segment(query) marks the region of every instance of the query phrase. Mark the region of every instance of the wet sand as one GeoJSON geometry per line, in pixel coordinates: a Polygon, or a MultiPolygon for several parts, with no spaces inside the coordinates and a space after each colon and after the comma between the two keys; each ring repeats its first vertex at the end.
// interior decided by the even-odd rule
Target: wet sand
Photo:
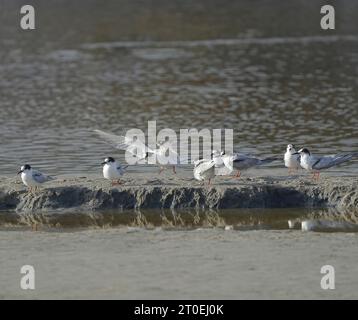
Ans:
{"type": "Polygon", "coordinates": [[[228,177],[216,177],[212,187],[202,186],[186,171],[174,176],[167,172],[160,177],[152,172],[138,173],[132,172],[124,176],[123,185],[111,187],[109,182],[98,176],[60,176],[33,195],[28,193],[18,178],[0,177],[0,204],[7,212],[2,218],[0,233],[0,299],[96,299],[310,299],[358,299],[356,252],[358,241],[356,208],[358,199],[357,177],[323,176],[319,182],[314,182],[306,175],[291,176],[270,174],[269,169],[259,171],[262,175],[245,176],[239,180],[228,177]],[[204,210],[204,220],[195,226],[192,222],[170,227],[174,220],[162,219],[165,207],[171,212],[183,209],[191,211],[204,210]],[[36,291],[23,291],[20,287],[20,267],[26,264],[34,265],[36,273],[36,291]],[[313,228],[309,222],[305,227],[317,231],[322,231],[321,218],[339,222],[328,222],[327,232],[303,232],[299,230],[288,230],[287,219],[312,219],[317,219],[313,228]],[[328,291],[321,290],[321,266],[331,264],[336,271],[336,289],[328,291]],[[259,208],[264,212],[259,215],[236,212],[225,216],[214,212],[222,209],[259,208]],[[310,214],[305,218],[296,208],[315,208],[328,207],[325,211],[310,214]],[[40,223],[39,231],[31,231],[20,226],[29,226],[40,223]],[[142,208],[148,220],[138,221],[142,208]],[[281,212],[273,212],[267,208],[288,208],[281,212]],[[58,225],[72,229],[50,229],[58,225]],[[76,226],[91,227],[76,231],[76,226]],[[114,210],[106,216],[105,210],[114,210]],[[240,220],[232,218],[241,214],[240,220]],[[276,230],[266,230],[267,226],[276,230]]]}
{"type": "Polygon", "coordinates": [[[295,230],[287,231],[225,231],[221,229],[205,229],[189,231],[164,231],[160,229],[148,230],[128,228],[89,230],[74,232],[60,232],[0,231],[0,253],[1,261],[0,284],[0,299],[57,299],[64,298],[75,299],[114,298],[127,299],[265,299],[349,299],[358,298],[358,266],[356,262],[356,252],[358,244],[358,234],[350,233],[308,233],[295,230]],[[20,290],[20,267],[26,264],[34,265],[36,273],[36,288],[33,292],[20,290]],[[320,286],[321,277],[320,268],[328,263],[335,268],[336,278],[336,290],[322,290],[320,286]]]}
{"type": "Polygon", "coordinates": [[[231,177],[215,177],[212,187],[204,186],[193,178],[190,173],[185,172],[175,175],[168,172],[160,176],[152,172],[142,173],[131,172],[124,176],[122,185],[111,187],[111,183],[98,175],[88,176],[59,176],[55,181],[48,183],[40,190],[32,194],[28,193],[26,189],[18,178],[10,178],[0,177],[0,210],[35,211],[55,210],[74,208],[83,210],[128,209],[155,209],[170,208],[174,209],[195,208],[229,209],[236,208],[277,208],[310,207],[334,207],[348,209],[354,209],[358,207],[358,177],[351,177],[323,176],[318,182],[312,181],[308,175],[288,176],[278,176],[272,175],[246,177],[239,179],[231,177]]]}

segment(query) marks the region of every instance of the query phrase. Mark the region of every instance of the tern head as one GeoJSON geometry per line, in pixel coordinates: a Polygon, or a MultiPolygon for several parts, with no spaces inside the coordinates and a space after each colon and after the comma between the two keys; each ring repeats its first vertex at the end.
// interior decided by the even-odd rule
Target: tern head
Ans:
{"type": "Polygon", "coordinates": [[[288,152],[292,154],[294,154],[296,152],[295,147],[293,144],[288,144],[287,147],[287,152],[288,152]]]}
{"type": "Polygon", "coordinates": [[[19,170],[18,174],[22,173],[26,171],[30,171],[31,170],[31,166],[27,164],[26,164],[22,166],[21,165],[20,172],[19,170]]]}
{"type": "Polygon", "coordinates": [[[102,165],[114,163],[115,161],[115,159],[111,157],[107,157],[107,159],[106,157],[102,163],[102,165]]]}
{"type": "Polygon", "coordinates": [[[211,154],[211,158],[218,157],[222,155],[222,153],[217,150],[213,150],[211,154]]]}
{"type": "Polygon", "coordinates": [[[300,149],[297,153],[294,154],[306,155],[310,155],[310,151],[306,148],[304,148],[300,149]]]}

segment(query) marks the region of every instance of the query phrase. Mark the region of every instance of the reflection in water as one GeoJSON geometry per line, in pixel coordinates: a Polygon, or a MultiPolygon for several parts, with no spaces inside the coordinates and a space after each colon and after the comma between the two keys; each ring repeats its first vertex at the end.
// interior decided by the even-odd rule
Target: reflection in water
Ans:
{"type": "Polygon", "coordinates": [[[306,220],[301,222],[301,227],[302,231],[307,231],[328,232],[358,232],[358,224],[355,224],[347,222],[342,221],[322,220],[306,220]]]}
{"type": "Polygon", "coordinates": [[[225,230],[235,230],[239,231],[252,230],[272,230],[301,229],[305,231],[339,231],[354,232],[358,231],[358,211],[341,211],[330,209],[266,209],[214,210],[159,210],[138,210],[121,212],[115,210],[99,212],[67,211],[55,211],[43,213],[22,213],[18,214],[5,212],[0,213],[0,228],[38,226],[42,228],[49,228],[72,229],[86,227],[98,228],[125,227],[140,229],[151,229],[159,227],[166,230],[183,230],[203,228],[221,228],[225,230]]]}
{"type": "Polygon", "coordinates": [[[358,210],[339,210],[332,208],[322,210],[314,210],[304,217],[293,219],[288,220],[288,225],[289,229],[299,229],[303,231],[333,232],[358,232],[358,210]]]}

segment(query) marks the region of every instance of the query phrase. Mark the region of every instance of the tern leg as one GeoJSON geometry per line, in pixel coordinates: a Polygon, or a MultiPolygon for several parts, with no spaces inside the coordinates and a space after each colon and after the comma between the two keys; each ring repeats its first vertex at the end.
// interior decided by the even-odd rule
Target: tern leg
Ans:
{"type": "Polygon", "coordinates": [[[158,172],[159,176],[164,170],[164,167],[161,166],[159,170],[159,174],[158,172]]]}
{"type": "Polygon", "coordinates": [[[318,181],[320,177],[320,172],[318,171],[317,171],[313,172],[313,174],[312,179],[318,181]]]}
{"type": "Polygon", "coordinates": [[[173,166],[173,173],[176,174],[176,168],[177,167],[173,166]]]}
{"type": "Polygon", "coordinates": [[[112,186],[123,184],[122,183],[119,178],[117,181],[112,181],[112,186]]]}
{"type": "Polygon", "coordinates": [[[235,178],[239,179],[241,176],[241,172],[238,170],[236,174],[237,175],[231,176],[231,178],[235,178]]]}

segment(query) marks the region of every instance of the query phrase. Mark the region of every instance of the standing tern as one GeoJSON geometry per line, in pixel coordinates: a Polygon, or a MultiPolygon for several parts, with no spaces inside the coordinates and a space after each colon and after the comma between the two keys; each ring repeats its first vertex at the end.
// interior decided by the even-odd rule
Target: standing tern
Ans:
{"type": "Polygon", "coordinates": [[[104,162],[102,162],[103,168],[103,174],[104,178],[109,180],[112,181],[112,186],[116,185],[117,184],[121,184],[120,178],[125,172],[125,168],[127,167],[122,167],[115,159],[111,157],[104,158],[104,162]],[[115,182],[113,181],[118,180],[115,182]]]}
{"type": "Polygon", "coordinates": [[[358,156],[358,152],[347,154],[342,154],[323,156],[320,157],[311,155],[310,151],[306,148],[302,148],[295,154],[299,154],[301,157],[300,164],[303,169],[313,172],[313,179],[319,180],[321,170],[333,167],[348,161],[358,156]]]}
{"type": "Polygon", "coordinates": [[[208,184],[210,187],[211,183],[211,179],[216,176],[215,175],[215,162],[212,158],[211,160],[205,159],[200,159],[202,160],[198,160],[194,161],[194,169],[193,171],[195,179],[202,181],[208,180],[208,184]]]}
{"type": "MultiPolygon", "coordinates": [[[[176,173],[176,165],[180,163],[180,159],[178,154],[175,149],[177,149],[168,141],[157,142],[157,146],[158,148],[152,153],[155,153],[159,158],[162,157],[168,162],[167,166],[172,166],[173,172],[175,175],[176,173]]],[[[160,167],[159,174],[165,169],[165,165],[161,165],[160,167]]]]}
{"type": "Polygon", "coordinates": [[[233,170],[232,165],[233,164],[229,162],[232,160],[230,156],[226,155],[224,151],[219,152],[218,150],[213,150],[211,156],[215,163],[216,172],[214,173],[217,175],[225,176],[226,175],[230,175],[233,170]]]}
{"type": "MultiPolygon", "coordinates": [[[[255,157],[240,153],[234,153],[231,155],[226,155],[225,152],[221,152],[221,153],[220,157],[223,164],[226,168],[230,170],[230,172],[236,169],[237,171],[236,177],[239,178],[241,175],[241,171],[244,170],[254,167],[263,165],[268,164],[276,160],[279,160],[275,157],[270,157],[262,159],[257,158],[255,157]]],[[[216,163],[219,164],[221,160],[216,160],[216,163]]]]}
{"type": "Polygon", "coordinates": [[[292,172],[297,171],[300,167],[300,154],[297,153],[295,147],[291,144],[290,143],[287,147],[286,152],[284,155],[284,163],[287,168],[288,168],[288,172],[289,174],[292,172]]]}
{"type": "Polygon", "coordinates": [[[53,180],[54,180],[54,178],[43,174],[40,172],[32,169],[32,167],[28,164],[26,164],[21,167],[19,172],[17,174],[21,174],[21,178],[24,185],[28,187],[30,192],[32,192],[34,188],[35,190],[41,185],[46,182],[53,180]]]}

